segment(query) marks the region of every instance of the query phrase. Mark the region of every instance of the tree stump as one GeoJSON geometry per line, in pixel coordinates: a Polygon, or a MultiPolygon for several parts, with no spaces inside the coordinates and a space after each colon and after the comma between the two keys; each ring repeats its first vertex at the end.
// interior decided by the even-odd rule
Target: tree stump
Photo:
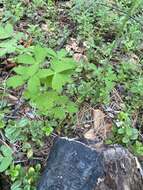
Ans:
{"type": "Polygon", "coordinates": [[[64,138],[60,138],[55,141],[50,153],[47,164],[47,166],[41,178],[37,189],[40,190],[143,190],[143,172],[137,158],[132,155],[129,151],[120,146],[104,146],[98,147],[86,143],[80,142],[76,140],[72,140],[64,138]]]}

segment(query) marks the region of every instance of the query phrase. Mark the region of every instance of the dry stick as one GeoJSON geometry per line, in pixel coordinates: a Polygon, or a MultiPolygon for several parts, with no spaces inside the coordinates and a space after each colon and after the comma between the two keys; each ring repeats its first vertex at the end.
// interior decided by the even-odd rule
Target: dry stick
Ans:
{"type": "Polygon", "coordinates": [[[3,140],[1,138],[0,141],[1,143],[9,148],[11,147],[3,140]]]}
{"type": "MultiPolygon", "coordinates": [[[[30,160],[28,159],[24,159],[26,160],[18,160],[14,161],[15,164],[27,162],[30,160]]],[[[33,157],[31,161],[36,160],[37,160],[41,161],[46,160],[41,157],[33,157]]]]}
{"type": "Polygon", "coordinates": [[[139,131],[139,135],[141,138],[143,143],[143,136],[139,131]]]}

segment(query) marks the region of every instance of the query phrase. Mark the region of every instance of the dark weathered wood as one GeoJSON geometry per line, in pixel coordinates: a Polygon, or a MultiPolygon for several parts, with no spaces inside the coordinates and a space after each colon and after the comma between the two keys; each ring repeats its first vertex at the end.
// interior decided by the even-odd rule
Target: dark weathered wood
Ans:
{"type": "Polygon", "coordinates": [[[42,176],[40,182],[38,186],[38,190],[143,190],[143,181],[142,170],[138,161],[130,152],[122,147],[118,146],[111,147],[103,146],[99,147],[95,146],[93,142],[91,146],[86,144],[86,140],[84,143],[74,140],[72,140],[61,138],[56,140],[50,154],[47,165],[45,171],[42,176]]]}
{"type": "Polygon", "coordinates": [[[104,161],[104,170],[105,174],[103,178],[101,178],[101,182],[95,187],[95,190],[143,190],[143,172],[139,162],[137,158],[133,156],[130,152],[122,147],[118,146],[114,146],[116,147],[111,147],[106,149],[103,151],[104,161]]]}

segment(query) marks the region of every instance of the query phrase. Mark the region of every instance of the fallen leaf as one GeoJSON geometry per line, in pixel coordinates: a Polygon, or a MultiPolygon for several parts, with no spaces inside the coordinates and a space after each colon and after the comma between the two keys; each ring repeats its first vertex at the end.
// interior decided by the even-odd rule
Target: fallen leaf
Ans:
{"type": "Polygon", "coordinates": [[[84,136],[86,139],[95,140],[95,132],[93,128],[91,128],[91,129],[87,131],[84,135],[84,136]]]}
{"type": "Polygon", "coordinates": [[[94,130],[96,130],[103,126],[104,126],[105,123],[104,122],[105,115],[101,110],[97,109],[98,110],[93,110],[93,114],[94,124],[94,130]]]}
{"type": "Polygon", "coordinates": [[[95,140],[99,140],[97,141],[101,140],[101,141],[106,139],[109,134],[110,133],[111,133],[112,124],[106,121],[106,116],[101,110],[97,109],[95,110],[93,110],[93,118],[94,124],[92,128],[87,131],[84,135],[84,136],[86,139],[95,140]]]}

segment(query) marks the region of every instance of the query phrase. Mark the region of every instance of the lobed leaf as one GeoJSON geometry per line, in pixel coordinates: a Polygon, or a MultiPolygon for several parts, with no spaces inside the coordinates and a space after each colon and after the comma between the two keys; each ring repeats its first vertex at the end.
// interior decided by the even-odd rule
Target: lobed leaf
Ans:
{"type": "Polygon", "coordinates": [[[0,40],[10,38],[8,37],[12,37],[13,33],[13,26],[12,25],[8,23],[5,27],[1,26],[0,27],[0,40]]]}
{"type": "Polygon", "coordinates": [[[4,157],[0,163],[0,172],[4,172],[10,165],[12,161],[12,157],[4,157]]]}
{"type": "Polygon", "coordinates": [[[27,64],[31,64],[29,65],[33,64],[37,64],[36,63],[35,59],[30,55],[28,54],[23,54],[18,56],[17,57],[17,61],[18,63],[27,64]]]}
{"type": "Polygon", "coordinates": [[[15,88],[20,86],[24,84],[25,82],[21,76],[17,75],[16,75],[12,77],[10,77],[7,81],[7,85],[8,87],[12,87],[15,88]]]}
{"type": "Polygon", "coordinates": [[[35,58],[38,63],[40,63],[44,62],[45,58],[46,58],[47,54],[46,48],[44,48],[42,47],[38,45],[34,47],[34,52],[35,58]]]}

